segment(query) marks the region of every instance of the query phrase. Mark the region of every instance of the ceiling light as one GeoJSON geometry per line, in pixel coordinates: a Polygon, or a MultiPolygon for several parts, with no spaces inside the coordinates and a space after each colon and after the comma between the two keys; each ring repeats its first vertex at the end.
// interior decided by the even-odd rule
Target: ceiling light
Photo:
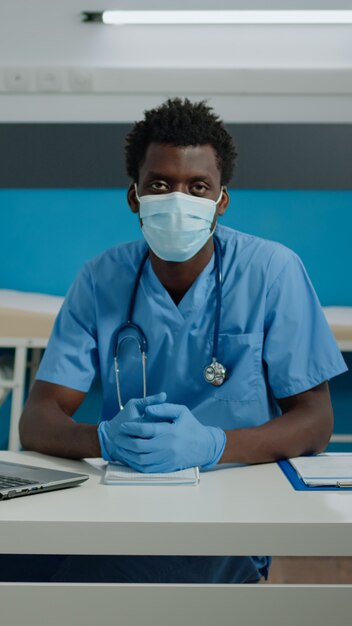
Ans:
{"type": "Polygon", "coordinates": [[[314,24],[338,24],[343,25],[352,24],[352,10],[263,10],[201,11],[190,10],[160,11],[140,11],[114,10],[116,11],[82,12],[83,21],[117,25],[188,25],[265,24],[271,25],[278,24],[314,24]]]}

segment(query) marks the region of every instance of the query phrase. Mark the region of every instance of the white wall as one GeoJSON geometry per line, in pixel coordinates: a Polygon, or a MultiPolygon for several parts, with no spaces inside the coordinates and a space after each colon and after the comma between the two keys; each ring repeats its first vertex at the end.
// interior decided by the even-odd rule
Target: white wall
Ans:
{"type": "Polygon", "coordinates": [[[177,77],[177,93],[195,98],[208,97],[222,116],[229,121],[352,121],[352,26],[289,26],[115,27],[81,23],[80,11],[120,8],[138,9],[175,8],[320,8],[325,9],[352,8],[352,2],[312,1],[308,3],[249,1],[245,2],[206,0],[180,1],[76,0],[9,0],[0,4],[0,121],[131,121],[146,108],[155,104],[174,92],[174,70],[184,69],[185,83],[177,77]],[[7,77],[8,68],[27,70],[28,93],[9,93],[7,77]],[[38,85],[38,74],[43,68],[55,72],[59,79],[59,93],[42,94],[38,85]],[[90,92],[77,94],[72,83],[72,69],[89,68],[90,92]],[[124,69],[139,70],[146,70],[123,87],[124,69]],[[292,71],[291,89],[282,82],[282,74],[277,69],[292,71]],[[196,69],[212,69],[205,87],[196,69]],[[343,72],[338,85],[332,83],[329,70],[343,72]],[[101,72],[100,67],[115,70],[108,75],[101,72]],[[165,73],[158,74],[158,69],[169,70],[165,79],[165,73]],[[268,80],[273,87],[268,91],[268,80]],[[253,75],[257,81],[253,88],[253,75]]]}

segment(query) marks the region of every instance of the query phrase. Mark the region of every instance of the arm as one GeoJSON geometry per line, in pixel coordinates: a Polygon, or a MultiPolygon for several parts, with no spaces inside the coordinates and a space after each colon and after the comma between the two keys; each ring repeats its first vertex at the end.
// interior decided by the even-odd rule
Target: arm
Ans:
{"type": "Polygon", "coordinates": [[[256,463],[269,462],[285,458],[320,452],[326,447],[331,435],[333,424],[333,412],[330,397],[328,383],[324,382],[308,391],[277,400],[283,414],[267,423],[257,427],[226,431],[227,441],[220,463],[256,463]]]}
{"type": "Polygon", "coordinates": [[[25,449],[32,450],[46,454],[70,458],[97,457],[101,455],[101,451],[98,438],[96,425],[82,424],[77,424],[71,417],[78,408],[85,397],[85,393],[63,386],[37,380],[34,384],[22,414],[19,426],[20,437],[22,445],[25,449]]]}

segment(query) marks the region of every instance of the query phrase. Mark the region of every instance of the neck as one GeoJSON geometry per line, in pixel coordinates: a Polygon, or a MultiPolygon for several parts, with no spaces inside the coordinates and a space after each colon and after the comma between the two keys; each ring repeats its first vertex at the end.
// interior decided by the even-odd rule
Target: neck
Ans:
{"type": "Polygon", "coordinates": [[[206,266],[210,260],[214,250],[213,238],[211,237],[200,251],[192,258],[182,263],[162,260],[158,257],[150,250],[150,257],[152,266],[155,273],[176,304],[180,302],[193,283],[206,266]]]}

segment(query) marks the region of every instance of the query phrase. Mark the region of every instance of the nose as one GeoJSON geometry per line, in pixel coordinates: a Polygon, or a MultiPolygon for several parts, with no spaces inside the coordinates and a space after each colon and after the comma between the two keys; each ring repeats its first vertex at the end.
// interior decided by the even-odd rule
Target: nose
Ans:
{"type": "Polygon", "coordinates": [[[190,194],[190,192],[187,183],[179,182],[174,182],[170,191],[175,192],[180,192],[186,194],[190,194]]]}

